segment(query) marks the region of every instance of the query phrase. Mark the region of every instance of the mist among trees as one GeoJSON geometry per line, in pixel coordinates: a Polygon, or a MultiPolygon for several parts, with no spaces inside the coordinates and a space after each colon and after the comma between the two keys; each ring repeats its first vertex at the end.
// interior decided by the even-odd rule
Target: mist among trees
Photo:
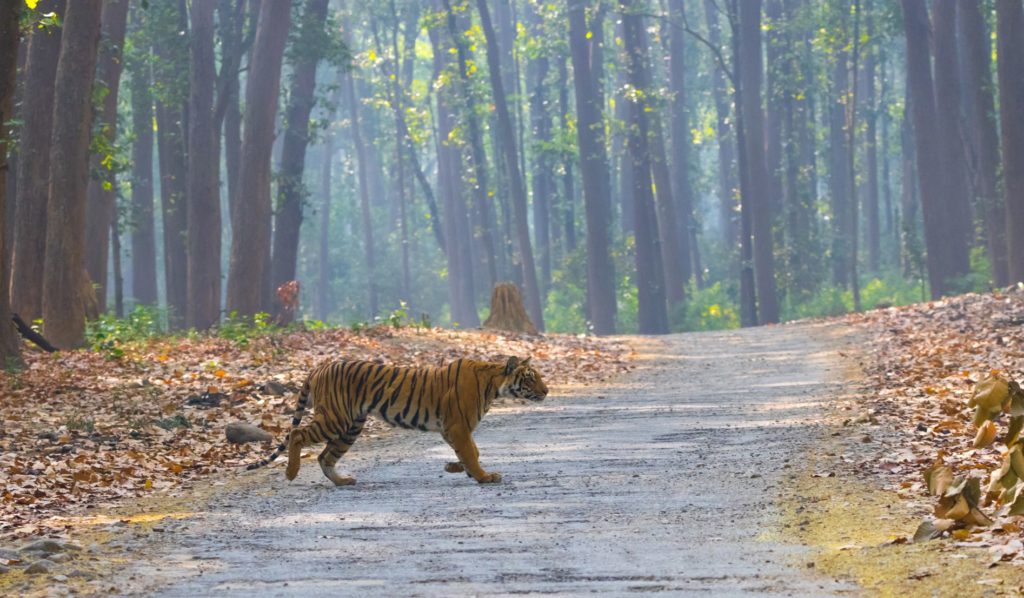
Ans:
{"type": "MultiPolygon", "coordinates": [[[[358,3],[345,0],[8,0],[0,17],[0,200],[2,260],[0,310],[12,311],[60,348],[86,345],[90,322],[145,312],[167,330],[205,330],[240,320],[350,326],[397,318],[461,328],[480,326],[496,283],[515,282],[531,321],[542,331],[603,334],[718,329],[837,314],[1003,286],[1024,280],[1024,15],[1021,0],[393,0],[358,3]]],[[[16,331],[0,326],[0,355],[17,359],[16,331]]]]}

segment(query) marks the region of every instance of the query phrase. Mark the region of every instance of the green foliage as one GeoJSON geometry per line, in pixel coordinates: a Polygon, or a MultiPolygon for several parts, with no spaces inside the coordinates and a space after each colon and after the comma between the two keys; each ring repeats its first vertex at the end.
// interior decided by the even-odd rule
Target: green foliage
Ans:
{"type": "Polygon", "coordinates": [[[698,289],[691,283],[687,291],[687,301],[671,314],[672,328],[677,331],[700,331],[733,329],[739,327],[739,308],[735,301],[724,289],[721,282],[717,282],[712,285],[703,289],[698,289]]]}
{"type": "Polygon", "coordinates": [[[233,310],[215,330],[215,335],[235,342],[240,346],[247,346],[251,340],[268,335],[281,329],[272,322],[270,314],[261,311],[250,317],[240,316],[233,310]]]}
{"type": "Polygon", "coordinates": [[[950,282],[950,287],[956,294],[972,292],[981,293],[991,290],[994,285],[994,278],[990,260],[986,248],[981,246],[972,247],[970,254],[970,270],[968,274],[955,279],[950,282]]]}
{"type": "Polygon", "coordinates": [[[137,305],[125,318],[119,318],[110,314],[103,314],[98,319],[87,322],[85,336],[87,342],[93,350],[105,353],[108,358],[121,358],[124,354],[124,349],[127,344],[145,341],[165,334],[165,329],[162,324],[166,319],[166,313],[156,307],[137,305]]]}
{"type": "Polygon", "coordinates": [[[573,283],[564,283],[552,287],[548,294],[544,312],[545,324],[548,332],[565,333],[583,333],[589,328],[586,318],[586,291],[573,283]]]}

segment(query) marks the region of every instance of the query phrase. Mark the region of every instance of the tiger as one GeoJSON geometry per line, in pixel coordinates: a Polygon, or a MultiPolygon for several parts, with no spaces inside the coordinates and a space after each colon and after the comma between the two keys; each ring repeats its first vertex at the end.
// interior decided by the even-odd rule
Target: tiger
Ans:
{"type": "Polygon", "coordinates": [[[479,462],[479,452],[472,436],[474,430],[497,397],[514,397],[540,402],[548,395],[548,389],[540,374],[530,363],[531,359],[510,358],[504,362],[486,362],[463,358],[438,367],[416,367],[392,366],[369,361],[332,361],[314,368],[307,377],[300,391],[289,434],[270,456],[246,468],[250,470],[266,466],[287,450],[286,478],[293,481],[300,470],[300,453],[303,448],[322,442],[327,444],[317,459],[324,475],[338,487],[354,484],[354,477],[340,475],[334,466],[347,453],[362,431],[368,416],[373,415],[396,427],[438,432],[455,453],[459,461],[446,463],[445,470],[450,473],[465,473],[481,484],[501,482],[501,473],[484,471],[479,462]],[[300,426],[303,415],[311,400],[314,414],[309,424],[300,426]]]}

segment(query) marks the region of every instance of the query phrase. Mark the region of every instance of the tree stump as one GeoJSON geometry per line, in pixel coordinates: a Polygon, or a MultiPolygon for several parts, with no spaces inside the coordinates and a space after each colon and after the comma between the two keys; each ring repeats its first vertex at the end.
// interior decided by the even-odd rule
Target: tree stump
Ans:
{"type": "Polygon", "coordinates": [[[537,330],[525,309],[521,293],[517,286],[511,282],[503,282],[497,284],[492,291],[490,313],[483,325],[484,329],[489,329],[538,334],[537,330]]]}

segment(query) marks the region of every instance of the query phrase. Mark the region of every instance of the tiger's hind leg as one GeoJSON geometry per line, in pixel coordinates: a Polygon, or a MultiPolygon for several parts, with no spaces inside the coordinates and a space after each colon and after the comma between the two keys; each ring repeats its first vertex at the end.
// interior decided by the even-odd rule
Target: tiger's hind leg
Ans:
{"type": "Polygon", "coordinates": [[[286,479],[294,480],[300,468],[301,450],[305,447],[329,440],[329,428],[321,415],[317,413],[308,425],[293,429],[290,433],[288,439],[288,462],[286,470],[286,479]]]}
{"type": "Polygon", "coordinates": [[[461,462],[447,462],[444,468],[446,472],[451,473],[461,473],[465,472],[465,468],[461,462]]]}
{"type": "Polygon", "coordinates": [[[352,426],[336,439],[330,440],[318,459],[318,461],[325,476],[333,482],[336,486],[351,485],[355,483],[355,479],[350,476],[339,475],[335,468],[336,463],[352,446],[362,431],[365,424],[365,418],[360,418],[355,421],[352,426]]]}

